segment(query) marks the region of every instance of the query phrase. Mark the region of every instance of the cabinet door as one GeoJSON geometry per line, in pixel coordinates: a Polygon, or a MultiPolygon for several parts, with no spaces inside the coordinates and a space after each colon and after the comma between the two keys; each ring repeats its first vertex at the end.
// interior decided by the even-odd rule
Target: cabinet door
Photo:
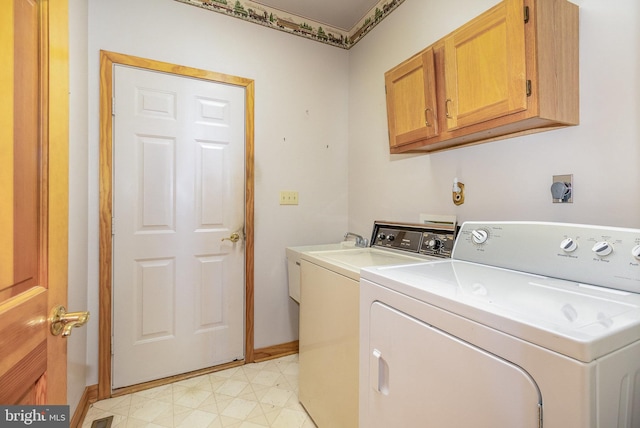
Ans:
{"type": "Polygon", "coordinates": [[[390,147],[394,147],[429,138],[438,134],[436,103],[436,89],[434,65],[434,52],[432,48],[428,49],[386,73],[385,78],[390,147]]]}
{"type": "Polygon", "coordinates": [[[369,395],[361,407],[361,425],[370,428],[409,427],[431,427],[435,428],[454,427],[492,428],[501,427],[538,428],[541,424],[541,395],[536,384],[525,370],[507,361],[381,303],[375,301],[370,308],[367,343],[362,344],[367,347],[369,358],[360,362],[368,365],[368,382],[361,383],[361,394],[369,395]]]}
{"type": "Polygon", "coordinates": [[[523,0],[506,0],[454,32],[445,39],[445,68],[446,92],[445,109],[447,129],[452,130],[527,109],[525,37],[524,28],[524,11],[523,0]]]}

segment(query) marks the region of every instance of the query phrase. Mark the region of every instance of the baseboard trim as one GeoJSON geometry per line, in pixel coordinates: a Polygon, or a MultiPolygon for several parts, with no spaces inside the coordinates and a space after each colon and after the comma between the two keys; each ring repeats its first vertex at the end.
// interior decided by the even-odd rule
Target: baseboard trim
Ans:
{"type": "Polygon", "coordinates": [[[160,379],[146,382],[130,386],[118,388],[112,391],[111,398],[134,393],[160,386],[166,385],[191,378],[224,370],[230,368],[236,367],[246,364],[243,360],[239,361],[235,361],[211,367],[160,379]]]}
{"type": "Polygon", "coordinates": [[[97,401],[98,393],[98,384],[92,385],[86,387],[81,397],[70,423],[70,428],[80,428],[83,423],[90,406],[97,401]]]}
{"type": "Polygon", "coordinates": [[[254,350],[254,362],[260,362],[277,358],[293,354],[298,353],[299,349],[299,341],[297,340],[291,342],[280,344],[254,350]]]}

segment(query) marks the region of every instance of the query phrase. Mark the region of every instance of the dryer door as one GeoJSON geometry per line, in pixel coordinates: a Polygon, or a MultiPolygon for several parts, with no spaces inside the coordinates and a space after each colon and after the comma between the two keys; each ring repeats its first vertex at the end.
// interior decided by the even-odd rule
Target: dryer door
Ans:
{"type": "Polygon", "coordinates": [[[366,415],[361,415],[361,426],[387,428],[391,426],[443,428],[460,427],[488,428],[505,427],[538,428],[541,411],[540,392],[534,380],[522,368],[377,301],[370,307],[369,354],[369,387],[359,393],[368,395],[366,415]]]}

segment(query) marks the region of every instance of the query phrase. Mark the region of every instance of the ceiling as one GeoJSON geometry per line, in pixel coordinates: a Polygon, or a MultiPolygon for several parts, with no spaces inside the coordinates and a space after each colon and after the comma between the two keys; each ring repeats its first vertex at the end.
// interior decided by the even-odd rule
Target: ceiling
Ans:
{"type": "Polygon", "coordinates": [[[293,15],[330,26],[343,31],[348,32],[371,10],[378,4],[380,0],[258,0],[252,2],[293,15]]]}

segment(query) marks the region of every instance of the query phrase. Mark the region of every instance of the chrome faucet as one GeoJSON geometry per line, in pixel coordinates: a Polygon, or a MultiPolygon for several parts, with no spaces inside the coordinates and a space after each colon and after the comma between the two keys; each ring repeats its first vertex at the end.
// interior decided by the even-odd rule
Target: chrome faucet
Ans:
{"type": "Polygon", "coordinates": [[[343,239],[347,240],[350,236],[355,238],[355,243],[357,247],[367,247],[367,239],[362,237],[363,236],[350,232],[346,232],[343,239]]]}

